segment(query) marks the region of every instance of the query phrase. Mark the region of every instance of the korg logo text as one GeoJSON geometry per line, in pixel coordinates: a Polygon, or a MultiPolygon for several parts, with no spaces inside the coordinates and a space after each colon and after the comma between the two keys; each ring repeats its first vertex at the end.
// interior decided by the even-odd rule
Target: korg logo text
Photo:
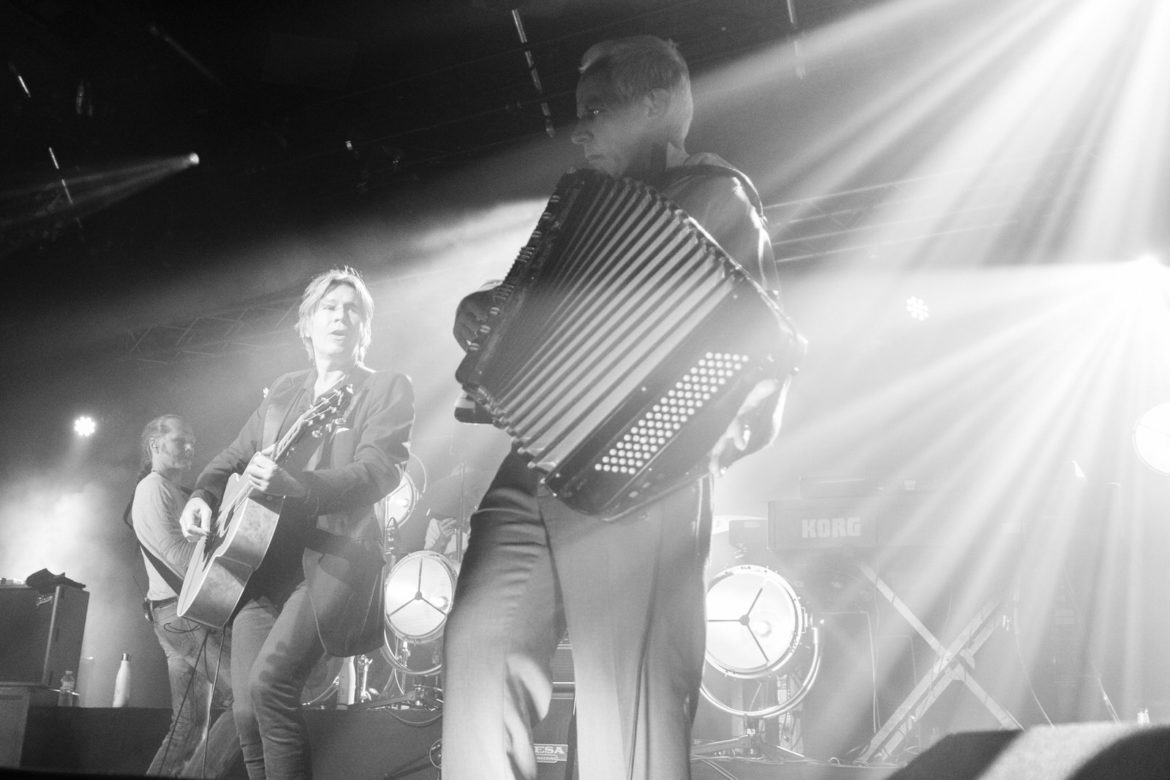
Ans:
{"type": "Polygon", "coordinates": [[[845,517],[801,518],[801,538],[808,539],[860,537],[862,532],[861,516],[845,517]]]}

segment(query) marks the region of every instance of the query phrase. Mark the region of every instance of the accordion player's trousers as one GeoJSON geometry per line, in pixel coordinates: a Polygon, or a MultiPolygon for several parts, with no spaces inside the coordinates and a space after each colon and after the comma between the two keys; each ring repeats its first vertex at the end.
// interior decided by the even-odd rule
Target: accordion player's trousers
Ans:
{"type": "Polygon", "coordinates": [[[471,534],[445,636],[445,689],[442,769],[445,780],[489,780],[537,777],[531,728],[548,713],[552,692],[551,657],[567,626],[574,667],[578,765],[582,780],[678,780],[689,777],[690,734],[701,680],[705,633],[703,573],[709,534],[710,483],[701,480],[610,524],[572,511],[552,497],[498,484],[491,487],[473,517],[471,534]]]}

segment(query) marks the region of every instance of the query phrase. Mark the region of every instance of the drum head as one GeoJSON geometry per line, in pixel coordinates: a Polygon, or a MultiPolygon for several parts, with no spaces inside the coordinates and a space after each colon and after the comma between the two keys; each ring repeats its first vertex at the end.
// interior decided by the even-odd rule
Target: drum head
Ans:
{"type": "Polygon", "coordinates": [[[720,671],[732,677],[753,678],[771,673],[785,664],[796,650],[806,627],[807,617],[793,590],[784,578],[770,569],[753,565],[739,565],[727,569],[714,578],[708,588],[706,598],[707,626],[707,661],[720,671]]]}
{"type": "Polygon", "coordinates": [[[376,514],[384,528],[392,528],[401,524],[409,517],[417,502],[419,495],[414,482],[408,474],[404,473],[398,486],[381,500],[376,507],[376,514]]]}
{"type": "Polygon", "coordinates": [[[419,551],[406,556],[394,566],[386,580],[384,593],[386,626],[398,636],[407,640],[428,641],[440,635],[453,600],[456,578],[455,567],[445,556],[431,551],[419,551]]]}

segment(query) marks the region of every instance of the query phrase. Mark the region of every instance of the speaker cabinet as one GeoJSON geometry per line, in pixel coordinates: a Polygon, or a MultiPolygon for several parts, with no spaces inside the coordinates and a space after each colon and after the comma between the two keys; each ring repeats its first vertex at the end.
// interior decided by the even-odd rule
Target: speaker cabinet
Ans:
{"type": "Polygon", "coordinates": [[[396,780],[434,780],[438,773],[442,725],[438,717],[419,718],[390,710],[350,710],[304,710],[304,716],[310,738],[313,776],[321,778],[386,778],[396,780]]]}
{"type": "Polygon", "coordinates": [[[86,773],[92,775],[143,776],[156,750],[166,736],[170,719],[170,709],[129,707],[107,708],[32,706],[28,712],[28,720],[20,766],[37,772],[44,776],[86,773]]]}
{"type": "Polygon", "coordinates": [[[28,686],[14,686],[12,687],[0,687],[0,767],[15,767],[21,765],[29,712],[32,706],[47,706],[56,704],[56,692],[28,686]]]}
{"type": "Polygon", "coordinates": [[[533,730],[533,741],[538,767],[538,780],[570,780],[573,776],[576,763],[576,753],[574,707],[574,695],[571,687],[566,689],[555,690],[551,701],[549,713],[533,730]]]}
{"type": "Polygon", "coordinates": [[[889,780],[933,780],[944,777],[950,780],[1093,780],[1163,780],[1170,776],[1170,728],[1107,723],[1088,723],[1035,728],[1024,731],[967,732],[947,736],[893,776],[889,780]]]}
{"type": "Polygon", "coordinates": [[[0,634],[0,685],[29,685],[56,686],[64,671],[78,671],[89,597],[89,593],[81,589],[67,586],[56,586],[52,592],[43,594],[24,585],[0,584],[0,624],[5,628],[0,634]]]}
{"type": "Polygon", "coordinates": [[[864,747],[878,728],[877,674],[871,616],[865,612],[818,612],[813,618],[819,622],[821,651],[821,665],[816,681],[800,708],[803,755],[821,760],[849,763],[857,750],[864,747]]]}

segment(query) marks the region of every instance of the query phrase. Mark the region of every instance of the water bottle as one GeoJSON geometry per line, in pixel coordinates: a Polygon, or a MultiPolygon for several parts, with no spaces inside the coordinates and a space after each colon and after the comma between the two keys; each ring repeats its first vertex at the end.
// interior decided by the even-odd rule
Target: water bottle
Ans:
{"type": "Polygon", "coordinates": [[[73,670],[68,670],[62,676],[59,689],[58,706],[74,706],[76,702],[77,693],[75,693],[76,683],[76,678],[73,670]]]}
{"type": "Polygon", "coordinates": [[[338,690],[336,703],[340,706],[352,706],[355,702],[355,688],[356,676],[354,658],[352,656],[343,658],[338,676],[338,690]]]}
{"type": "Polygon", "coordinates": [[[130,655],[124,652],[115,679],[113,699],[112,707],[122,707],[127,706],[130,696],[131,678],[130,655]]]}

